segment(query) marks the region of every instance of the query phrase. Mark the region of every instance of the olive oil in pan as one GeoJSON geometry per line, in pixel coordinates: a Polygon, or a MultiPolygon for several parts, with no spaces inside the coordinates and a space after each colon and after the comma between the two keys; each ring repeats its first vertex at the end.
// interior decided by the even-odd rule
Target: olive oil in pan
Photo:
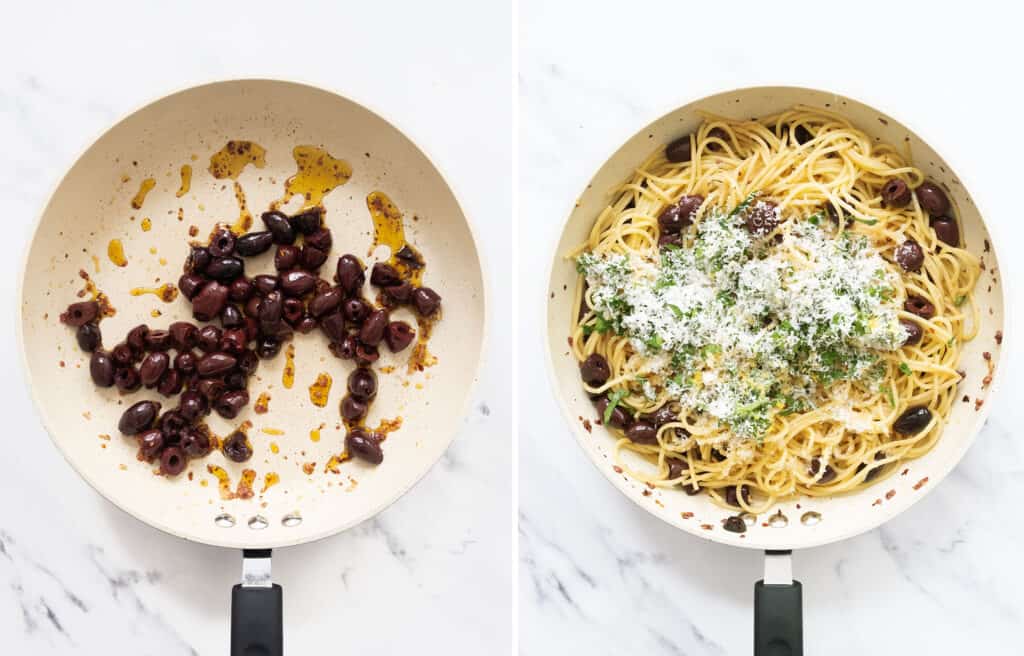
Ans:
{"type": "Polygon", "coordinates": [[[107,254],[110,261],[119,267],[125,267],[127,264],[127,258],[125,254],[123,243],[120,239],[112,239],[108,244],[107,254]]]}
{"type": "Polygon", "coordinates": [[[155,178],[145,178],[141,183],[138,191],[131,201],[131,207],[135,209],[141,209],[149,192],[155,187],[156,183],[155,178]]]}
{"type": "Polygon", "coordinates": [[[241,140],[229,140],[225,146],[211,156],[208,171],[217,179],[229,179],[236,180],[248,164],[253,164],[256,168],[261,169],[265,167],[265,149],[254,142],[241,140]]]}
{"type": "Polygon", "coordinates": [[[351,178],[353,170],[347,161],[333,157],[326,150],[310,145],[298,145],[293,150],[293,155],[298,171],[285,182],[285,193],[282,199],[272,204],[271,209],[277,209],[296,196],[303,198],[302,210],[321,205],[324,197],[337,187],[343,185],[351,178]]]}
{"type": "Polygon", "coordinates": [[[176,193],[176,197],[180,198],[189,192],[191,184],[192,168],[190,164],[184,164],[180,170],[180,176],[181,180],[179,189],[176,193]]]}
{"type": "Polygon", "coordinates": [[[140,296],[146,294],[152,294],[156,296],[166,303],[171,303],[177,299],[179,292],[175,285],[167,283],[159,287],[151,288],[140,287],[134,288],[129,292],[133,296],[140,296]]]}

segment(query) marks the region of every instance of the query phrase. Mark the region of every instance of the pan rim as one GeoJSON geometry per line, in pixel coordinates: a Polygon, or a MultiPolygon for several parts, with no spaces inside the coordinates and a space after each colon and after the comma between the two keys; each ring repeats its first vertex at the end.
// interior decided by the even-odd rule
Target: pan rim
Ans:
{"type": "Polygon", "coordinates": [[[485,369],[489,342],[490,314],[490,271],[482,253],[478,230],[451,178],[437,161],[408,130],[400,128],[390,116],[361,98],[355,98],[328,87],[295,78],[254,76],[242,77],[214,78],[192,84],[181,85],[135,105],[105,126],[82,146],[68,164],[57,169],[58,173],[33,221],[21,258],[14,301],[16,306],[14,314],[19,363],[31,399],[34,412],[55,447],[72,470],[95,492],[114,507],[141,522],[173,537],[197,544],[234,549],[257,547],[272,549],[311,543],[336,535],[372,519],[391,506],[427,476],[452,445],[457,434],[464,426],[485,369]],[[25,280],[31,247],[39,235],[43,218],[54,197],[76,164],[104,137],[135,114],[177,95],[203,88],[235,83],[271,83],[292,85],[331,95],[353,104],[377,118],[408,141],[432,166],[450,193],[465,221],[477,258],[482,282],[481,289],[482,320],[480,330],[480,347],[476,359],[477,363],[460,410],[460,424],[453,430],[440,454],[409,483],[386,496],[360,519],[328,528],[306,536],[274,540],[208,540],[185,534],[162,522],[159,517],[149,518],[126,508],[115,499],[103,492],[90,476],[72,460],[61,446],[43,408],[28,361],[23,329],[24,323],[23,305],[25,280]]]}
{"type": "MultiPolygon", "coordinates": [[[[698,95],[667,103],[638,129],[626,130],[611,143],[617,144],[585,173],[573,188],[574,192],[552,241],[544,284],[539,296],[544,305],[541,331],[548,381],[554,392],[563,420],[588,460],[614,488],[640,508],[664,523],[694,536],[729,547],[756,550],[785,548],[792,549],[810,548],[839,542],[871,531],[908,510],[939,486],[961,462],[985,425],[992,407],[992,400],[1002,386],[1007,362],[1014,346],[1013,314],[1006,302],[1009,296],[1007,279],[1001,275],[999,282],[1000,300],[1004,309],[1001,329],[1003,336],[996,362],[995,372],[983,406],[976,414],[975,424],[952,457],[930,474],[931,483],[894,512],[872,514],[869,521],[857,522],[833,536],[817,538],[818,533],[811,533],[808,539],[781,546],[760,541],[748,533],[745,540],[731,539],[725,534],[702,530],[697,525],[677,524],[650,504],[643,504],[638,495],[627,490],[619,477],[596,458],[596,450],[588,446],[557,378],[549,316],[556,308],[546,301],[556,267],[563,259],[558,247],[578,200],[599,174],[630,141],[663,120],[685,108],[698,105],[711,98],[733,94],[773,90],[785,93],[807,92],[828,95],[851,101],[892,118],[934,151],[934,141],[911,127],[898,116],[878,110],[873,98],[865,99],[858,91],[858,97],[820,88],[792,85],[752,85],[717,89],[704,87],[698,95]]],[[[1002,233],[986,217],[982,204],[971,194],[981,224],[991,237],[990,244],[997,263],[1005,262],[1001,249],[1002,233]]],[[[955,173],[965,190],[971,190],[972,175],[964,176],[958,168],[955,173]]],[[[948,162],[946,155],[951,149],[943,148],[942,157],[948,162]]]]}

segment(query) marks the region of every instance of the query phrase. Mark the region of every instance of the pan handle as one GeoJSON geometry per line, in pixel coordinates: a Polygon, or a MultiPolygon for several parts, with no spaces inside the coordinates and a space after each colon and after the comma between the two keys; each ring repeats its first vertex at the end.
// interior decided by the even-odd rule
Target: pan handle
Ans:
{"type": "Polygon", "coordinates": [[[791,550],[770,551],[766,552],[765,569],[765,578],[755,584],[754,651],[755,656],[803,656],[803,647],[802,587],[799,581],[792,580],[791,550]]]}
{"type": "Polygon", "coordinates": [[[271,549],[253,550],[246,549],[243,553],[243,572],[242,583],[234,586],[232,592],[230,656],[283,656],[282,588],[271,580],[271,549]]]}

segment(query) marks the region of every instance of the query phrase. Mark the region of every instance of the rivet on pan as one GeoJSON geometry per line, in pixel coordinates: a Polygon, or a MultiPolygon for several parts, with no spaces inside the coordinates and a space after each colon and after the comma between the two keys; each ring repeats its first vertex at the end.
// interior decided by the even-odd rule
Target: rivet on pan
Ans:
{"type": "Polygon", "coordinates": [[[300,525],[302,522],[302,517],[298,512],[294,512],[286,515],[282,518],[281,522],[283,526],[288,527],[294,527],[300,525]]]}
{"type": "Polygon", "coordinates": [[[744,512],[739,515],[745,522],[752,525],[756,525],[757,521],[757,515],[752,513],[744,512]]]}
{"type": "Polygon", "coordinates": [[[266,528],[269,524],[266,518],[260,515],[255,515],[248,520],[248,525],[250,529],[257,530],[261,530],[266,528]]]}
{"type": "Polygon", "coordinates": [[[807,526],[812,526],[818,524],[821,520],[821,514],[817,512],[813,511],[809,511],[804,513],[801,517],[801,523],[807,526]]]}
{"type": "Polygon", "coordinates": [[[223,513],[215,517],[214,522],[216,526],[223,528],[229,528],[235,525],[236,521],[233,515],[227,513],[223,513]]]}
{"type": "Polygon", "coordinates": [[[780,510],[768,518],[767,522],[770,527],[775,528],[782,528],[788,526],[788,519],[780,510]]]}

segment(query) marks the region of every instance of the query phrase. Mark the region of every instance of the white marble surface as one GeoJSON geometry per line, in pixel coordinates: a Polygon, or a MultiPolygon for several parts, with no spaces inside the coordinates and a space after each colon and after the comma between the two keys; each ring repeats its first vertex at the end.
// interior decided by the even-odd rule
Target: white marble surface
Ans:
{"type": "MultiPolygon", "coordinates": [[[[20,3],[5,7],[6,35],[0,42],[0,181],[6,237],[13,245],[2,264],[3,307],[14,308],[21,247],[52,185],[85,146],[122,114],[151,99],[190,84],[217,78],[267,76],[291,77],[335,89],[379,108],[429,151],[455,184],[482,240],[485,258],[494,263],[509,258],[508,226],[514,217],[515,122],[515,10],[511,4],[493,7],[471,2],[411,3],[235,3],[183,2],[159,3],[20,3]]],[[[376,519],[330,540],[275,552],[274,577],[285,589],[286,648],[290,654],[331,653],[390,654],[394,653],[509,654],[513,652],[515,406],[508,382],[514,373],[503,344],[515,343],[513,307],[494,304],[488,368],[467,420],[448,454],[415,489],[376,519]]],[[[13,320],[0,322],[6,448],[0,492],[0,628],[6,654],[226,654],[230,589],[240,576],[240,553],[185,543],[147,527],[110,506],[81,481],[59,455],[37,421],[18,369],[13,320]]],[[[498,284],[499,268],[493,266],[491,283],[498,284]]]]}
{"type": "MultiPolygon", "coordinates": [[[[610,4],[525,0],[520,25],[521,243],[539,245],[523,249],[520,291],[521,322],[520,609],[520,652],[528,655],[564,653],[678,655],[751,653],[753,582],[762,576],[762,554],[718,546],[675,530],[637,508],[603,479],[576,445],[552,399],[542,357],[545,261],[571,203],[590,175],[625,138],[661,113],[712,91],[759,84],[789,84],[828,88],[872,102],[918,129],[955,166],[1005,240],[1022,243],[1019,158],[1024,146],[1015,118],[1024,99],[1020,85],[1001,74],[1024,55],[1016,29],[1021,17],[983,9],[986,3],[957,3],[958,11],[908,3],[768,3],[761,14],[742,4],[634,2],[610,4]]],[[[846,542],[794,554],[795,575],[804,585],[806,651],[810,654],[1018,654],[1024,603],[1024,569],[1018,554],[1024,535],[1019,502],[1024,493],[1024,447],[1016,429],[1024,423],[1024,408],[1014,399],[1024,379],[1019,349],[1002,366],[1013,368],[986,428],[957,470],[923,501],[882,528],[846,542]]],[[[1021,302],[1022,269],[1018,261],[1003,262],[1003,279],[1017,288],[1011,307],[1021,302]]]]}

